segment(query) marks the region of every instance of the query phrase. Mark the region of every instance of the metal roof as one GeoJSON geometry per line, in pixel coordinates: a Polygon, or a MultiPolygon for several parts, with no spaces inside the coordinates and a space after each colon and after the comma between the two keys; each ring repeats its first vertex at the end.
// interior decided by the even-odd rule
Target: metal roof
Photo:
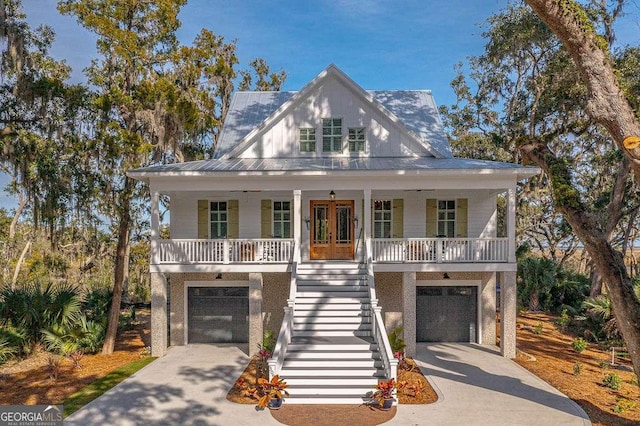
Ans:
{"type": "MultiPolygon", "coordinates": [[[[369,94],[385,108],[399,119],[406,128],[414,133],[426,143],[446,156],[451,157],[451,148],[443,128],[431,90],[393,90],[391,91],[368,91],[369,94]]],[[[269,117],[281,106],[299,92],[293,91],[287,92],[237,92],[233,97],[218,144],[214,158],[220,158],[234,149],[239,142],[269,117]]]]}
{"type": "Polygon", "coordinates": [[[480,160],[456,158],[438,159],[431,157],[315,157],[313,158],[227,159],[217,159],[188,162],[142,168],[129,172],[131,177],[140,177],[152,175],[201,175],[214,174],[222,172],[283,172],[344,171],[376,171],[417,170],[484,170],[505,171],[509,170],[526,175],[538,174],[539,169],[531,167],[524,167],[518,164],[480,160]]]}

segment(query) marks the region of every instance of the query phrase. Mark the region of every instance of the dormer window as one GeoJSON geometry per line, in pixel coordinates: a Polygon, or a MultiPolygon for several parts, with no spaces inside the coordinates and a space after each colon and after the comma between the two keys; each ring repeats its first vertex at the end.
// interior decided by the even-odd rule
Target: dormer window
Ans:
{"type": "Polygon", "coordinates": [[[342,118],[327,118],[322,120],[323,124],[323,152],[343,152],[342,141],[342,118]]]}
{"type": "Polygon", "coordinates": [[[349,151],[353,153],[354,152],[365,152],[365,128],[348,128],[348,135],[349,151]]]}
{"type": "Polygon", "coordinates": [[[316,132],[315,128],[300,128],[300,135],[299,139],[300,143],[300,152],[307,152],[314,153],[316,149],[316,132]]]}

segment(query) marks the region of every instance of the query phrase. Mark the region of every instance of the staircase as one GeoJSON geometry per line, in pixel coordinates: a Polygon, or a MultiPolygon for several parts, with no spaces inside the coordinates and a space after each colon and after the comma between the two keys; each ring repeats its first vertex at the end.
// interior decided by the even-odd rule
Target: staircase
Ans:
{"type": "Polygon", "coordinates": [[[366,270],[356,263],[320,263],[316,264],[299,264],[297,271],[297,289],[293,322],[293,333],[280,374],[290,386],[287,403],[298,404],[361,404],[368,400],[365,396],[380,380],[385,378],[378,346],[371,335],[371,323],[373,319],[370,314],[369,293],[366,278],[366,270]]]}

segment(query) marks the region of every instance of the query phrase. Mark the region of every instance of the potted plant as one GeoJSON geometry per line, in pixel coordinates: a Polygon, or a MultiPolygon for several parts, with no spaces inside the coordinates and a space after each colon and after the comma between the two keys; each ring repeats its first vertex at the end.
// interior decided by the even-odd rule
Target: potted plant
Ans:
{"type": "Polygon", "coordinates": [[[257,382],[258,407],[263,408],[268,407],[271,409],[279,409],[282,404],[285,395],[290,396],[287,390],[288,384],[276,374],[270,381],[264,378],[259,378],[257,382]]]}
{"type": "Polygon", "coordinates": [[[376,391],[372,394],[372,398],[378,400],[379,404],[383,410],[389,410],[392,406],[395,399],[396,392],[404,387],[408,384],[405,382],[398,382],[393,378],[388,381],[380,381],[375,387],[376,391]]]}

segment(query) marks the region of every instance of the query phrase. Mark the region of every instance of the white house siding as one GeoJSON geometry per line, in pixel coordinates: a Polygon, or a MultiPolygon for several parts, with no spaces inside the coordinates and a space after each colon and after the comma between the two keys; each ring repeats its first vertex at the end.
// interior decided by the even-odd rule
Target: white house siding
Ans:
{"type": "Polygon", "coordinates": [[[317,152],[321,154],[322,136],[322,118],[343,118],[343,140],[346,145],[347,135],[347,129],[351,127],[366,127],[367,153],[373,153],[377,156],[395,157],[408,155],[412,155],[416,149],[400,131],[399,127],[352,93],[340,83],[333,79],[328,79],[318,90],[305,99],[280,121],[264,131],[253,145],[240,154],[239,158],[264,158],[309,156],[309,153],[300,153],[298,145],[298,128],[316,128],[316,144],[317,152]]]}

